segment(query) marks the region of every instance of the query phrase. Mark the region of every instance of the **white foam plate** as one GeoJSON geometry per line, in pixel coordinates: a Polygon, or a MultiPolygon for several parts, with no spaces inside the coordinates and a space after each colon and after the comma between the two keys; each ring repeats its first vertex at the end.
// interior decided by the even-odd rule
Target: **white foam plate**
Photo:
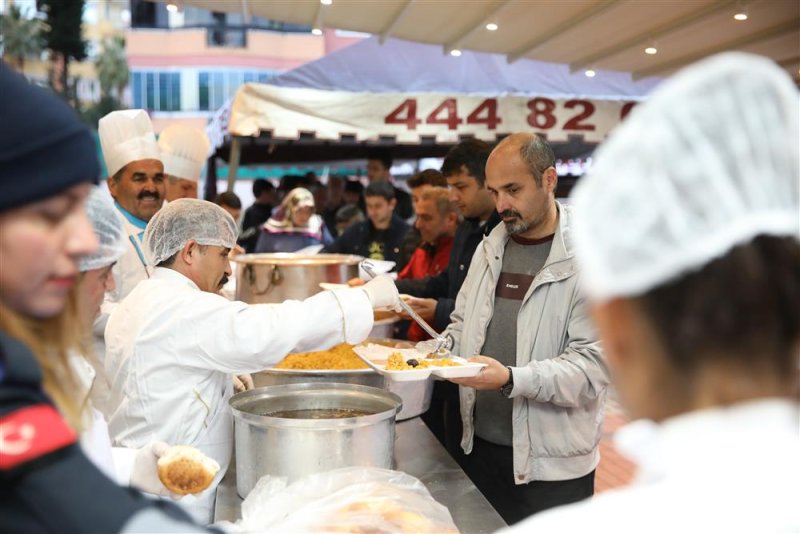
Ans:
{"type": "Polygon", "coordinates": [[[323,290],[330,290],[347,289],[351,287],[346,284],[334,283],[320,282],[319,285],[323,290]]]}
{"type": "Polygon", "coordinates": [[[394,348],[376,344],[356,345],[353,350],[365,362],[376,371],[386,376],[392,381],[415,381],[428,379],[431,375],[443,378],[457,378],[473,376],[477,375],[486,364],[470,362],[457,356],[449,356],[454,360],[462,364],[458,366],[430,367],[421,369],[401,370],[389,370],[385,368],[390,355],[395,352],[401,353],[406,361],[411,358],[424,359],[427,354],[414,348],[394,348]]]}
{"type": "MultiPolygon", "coordinates": [[[[377,260],[369,259],[373,266],[373,271],[377,274],[382,274],[389,273],[395,266],[397,262],[385,260],[377,260]]],[[[359,266],[359,277],[364,280],[369,280],[372,278],[359,266]]]]}

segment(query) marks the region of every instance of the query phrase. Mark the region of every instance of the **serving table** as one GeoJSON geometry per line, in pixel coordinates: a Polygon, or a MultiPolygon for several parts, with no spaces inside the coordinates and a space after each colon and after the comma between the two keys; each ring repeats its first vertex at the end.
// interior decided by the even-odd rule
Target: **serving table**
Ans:
{"type": "MultiPolygon", "coordinates": [[[[490,533],[506,526],[505,522],[439,442],[419,417],[396,423],[395,460],[395,469],[416,477],[425,485],[435,500],[447,507],[458,529],[464,534],[490,533]]],[[[240,517],[240,506],[242,501],[236,491],[235,459],[231,464],[226,475],[218,486],[215,513],[215,521],[237,521],[240,517]]]]}

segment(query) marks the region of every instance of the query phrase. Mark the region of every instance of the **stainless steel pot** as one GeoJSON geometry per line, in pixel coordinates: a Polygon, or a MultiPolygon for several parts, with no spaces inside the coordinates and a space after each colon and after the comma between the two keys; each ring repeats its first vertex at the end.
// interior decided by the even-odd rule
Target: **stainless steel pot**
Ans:
{"type": "Polygon", "coordinates": [[[281,253],[271,254],[248,254],[236,256],[233,260],[236,264],[237,287],[236,299],[248,303],[280,303],[287,299],[302,300],[321,291],[319,284],[323,282],[332,283],[345,283],[350,279],[358,276],[358,264],[363,258],[353,255],[329,254],[304,255],[281,253]]]}
{"type": "Polygon", "coordinates": [[[252,374],[255,387],[275,386],[302,383],[343,383],[361,385],[379,388],[384,388],[385,384],[384,377],[371,369],[333,370],[272,369],[271,369],[252,374]]]}
{"type": "Polygon", "coordinates": [[[421,381],[407,381],[399,382],[386,379],[378,373],[370,369],[340,370],[308,370],[286,369],[269,369],[252,375],[255,387],[277,386],[304,383],[343,383],[361,385],[385,389],[399,396],[402,401],[402,408],[397,415],[397,421],[401,421],[415,417],[427,411],[430,406],[433,388],[433,380],[429,379],[421,381]]]}
{"type": "Polygon", "coordinates": [[[398,396],[381,389],[349,384],[331,384],[311,383],[253,389],[234,396],[229,400],[234,416],[237,492],[243,499],[252,490],[259,478],[265,475],[287,476],[290,482],[309,474],[350,466],[366,466],[391,468],[394,451],[395,417],[403,403],[398,396]],[[298,419],[272,416],[267,414],[298,410],[320,410],[338,409],[363,411],[372,414],[335,419],[298,419]]]}

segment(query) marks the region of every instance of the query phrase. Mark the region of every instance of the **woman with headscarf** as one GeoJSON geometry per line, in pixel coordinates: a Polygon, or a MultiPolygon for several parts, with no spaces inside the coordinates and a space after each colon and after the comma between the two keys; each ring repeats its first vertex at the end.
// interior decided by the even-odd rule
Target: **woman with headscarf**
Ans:
{"type": "Polygon", "coordinates": [[[0,435],[3,441],[0,450],[0,528],[2,532],[50,531],[55,532],[108,532],[153,531],[196,532],[202,528],[190,522],[186,514],[170,503],[148,499],[134,490],[120,488],[98,470],[82,452],[76,434],[85,428],[80,401],[74,391],[81,389],[70,364],[70,355],[80,350],[83,333],[74,307],[68,305],[69,293],[79,279],[78,260],[97,251],[99,246],[85,209],[92,182],[96,183],[100,172],[91,135],[65,103],[43,89],[28,84],[26,80],[0,63],[0,85],[4,92],[0,104],[0,230],[0,435]]]}
{"type": "Polygon", "coordinates": [[[290,191],[283,200],[274,214],[263,226],[256,246],[255,253],[294,252],[304,248],[316,245],[326,245],[333,241],[321,217],[315,213],[315,205],[314,198],[311,192],[304,188],[299,187],[290,191]]]}

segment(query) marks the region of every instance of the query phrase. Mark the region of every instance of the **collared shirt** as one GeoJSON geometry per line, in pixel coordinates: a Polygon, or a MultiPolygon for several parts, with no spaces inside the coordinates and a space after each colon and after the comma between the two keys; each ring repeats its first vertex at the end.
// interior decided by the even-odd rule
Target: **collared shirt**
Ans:
{"type": "Polygon", "coordinates": [[[114,204],[116,207],[129,223],[142,230],[137,236],[140,240],[142,238],[148,222],[138,218],[132,214],[124,208],[115,200],[114,204]]]}

